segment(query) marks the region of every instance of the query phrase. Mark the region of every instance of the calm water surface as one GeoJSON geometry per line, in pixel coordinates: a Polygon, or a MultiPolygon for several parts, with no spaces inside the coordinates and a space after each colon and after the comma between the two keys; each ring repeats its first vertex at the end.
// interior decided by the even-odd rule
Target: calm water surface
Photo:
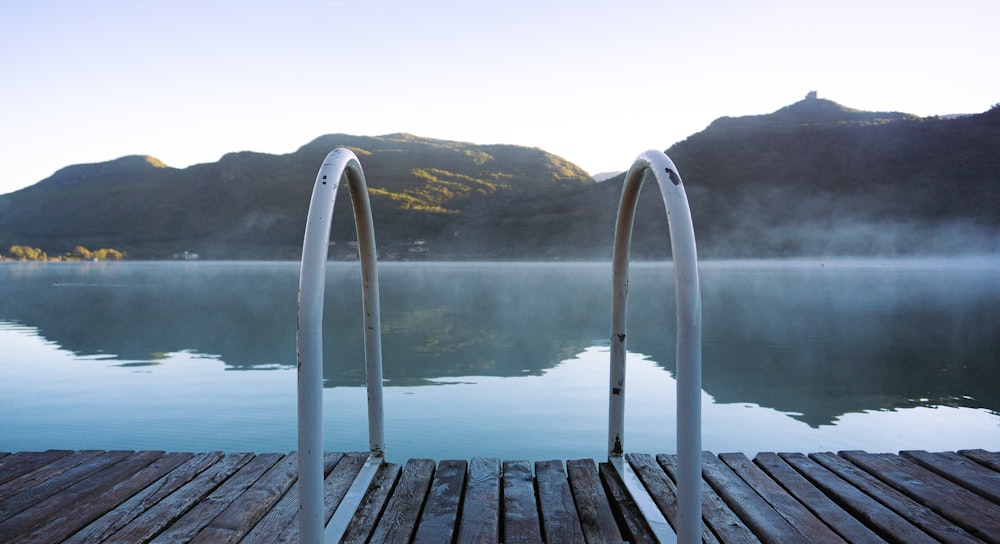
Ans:
{"type": "MultiPolygon", "coordinates": [[[[713,451],[787,451],[1000,448],[1000,261],[966,259],[931,261],[751,261],[702,263],[704,448],[713,451]]],[[[298,263],[125,263],[0,263],[0,452],[56,448],[289,451],[296,448],[295,333],[298,263]]],[[[387,449],[389,459],[493,457],[530,459],[603,458],[606,438],[611,264],[386,263],[381,265],[387,449]]],[[[674,333],[673,278],[669,264],[633,264],[630,286],[625,450],[647,452],[674,452],[674,333]]],[[[325,325],[325,442],[327,450],[367,450],[359,271],[356,264],[338,263],[329,266],[325,325]]]]}

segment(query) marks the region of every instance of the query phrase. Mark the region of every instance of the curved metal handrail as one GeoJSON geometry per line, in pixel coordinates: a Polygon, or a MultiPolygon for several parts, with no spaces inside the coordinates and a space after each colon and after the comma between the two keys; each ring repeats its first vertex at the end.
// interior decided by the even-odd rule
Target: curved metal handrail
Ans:
{"type": "Polygon", "coordinates": [[[304,543],[320,543],[324,538],[322,407],[323,381],[322,328],[327,259],[334,204],[338,187],[342,178],[346,178],[352,199],[359,246],[362,278],[370,449],[372,457],[381,458],[384,454],[384,431],[379,297],[376,248],[371,208],[363,170],[355,154],[348,149],[336,148],[326,156],[317,175],[310,203],[304,237],[299,286],[297,343],[298,361],[298,452],[300,499],[300,541],[304,543]]]}
{"type": "Polygon", "coordinates": [[[620,468],[623,455],[626,333],[626,309],[631,238],[638,196],[646,173],[651,173],[658,183],[667,213],[675,277],[677,324],[676,369],[677,397],[678,513],[677,538],[682,543],[700,542],[701,522],[701,300],[694,229],[683,183],[673,162],[662,152],[650,149],[636,159],[626,175],[621,195],[616,226],[613,259],[613,287],[608,451],[610,460],[620,468]]]}

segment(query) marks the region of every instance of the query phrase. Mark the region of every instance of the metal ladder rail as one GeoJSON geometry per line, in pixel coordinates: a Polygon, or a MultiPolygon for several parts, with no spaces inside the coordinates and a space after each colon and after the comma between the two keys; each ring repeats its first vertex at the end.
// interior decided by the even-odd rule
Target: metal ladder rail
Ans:
{"type": "Polygon", "coordinates": [[[673,162],[662,151],[650,150],[637,157],[625,177],[617,217],[613,258],[613,287],[610,368],[608,450],[610,463],[616,468],[661,542],[674,542],[675,537],[669,530],[669,526],[627,463],[623,462],[626,331],[626,309],[631,238],[638,196],[646,173],[651,173],[658,183],[667,212],[675,280],[677,324],[676,368],[677,398],[678,518],[676,540],[684,544],[701,542],[701,301],[696,246],[692,219],[683,183],[673,162]]]}
{"type": "Polygon", "coordinates": [[[325,540],[338,542],[384,457],[384,428],[382,360],[380,330],[380,313],[376,248],[370,202],[363,170],[355,154],[348,149],[336,148],[326,156],[317,175],[310,203],[304,236],[298,300],[297,354],[298,360],[298,449],[300,508],[300,541],[305,544],[317,544],[325,540]],[[324,488],[322,423],[323,405],[323,369],[322,328],[327,259],[334,204],[341,179],[346,179],[351,195],[359,245],[362,278],[366,372],[367,382],[370,456],[328,525],[324,530],[323,493],[324,488]]]}

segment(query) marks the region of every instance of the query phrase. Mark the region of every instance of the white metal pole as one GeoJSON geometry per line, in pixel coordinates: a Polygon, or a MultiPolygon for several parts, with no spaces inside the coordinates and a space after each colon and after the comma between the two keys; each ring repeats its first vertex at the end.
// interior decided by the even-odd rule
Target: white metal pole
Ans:
{"type": "Polygon", "coordinates": [[[340,181],[346,177],[351,194],[358,234],[362,269],[366,363],[369,403],[369,422],[370,444],[373,455],[380,455],[384,452],[380,326],[375,239],[369,199],[363,171],[357,157],[350,150],[339,148],[328,153],[317,174],[309,207],[303,244],[298,301],[298,450],[300,501],[300,541],[306,544],[322,543],[324,532],[323,489],[323,447],[322,430],[323,358],[322,323],[328,249],[335,198],[340,181]]]}
{"type": "Polygon", "coordinates": [[[682,543],[700,542],[701,524],[701,299],[694,230],[687,198],[679,173],[670,159],[662,152],[651,150],[639,155],[626,175],[619,206],[613,257],[613,279],[610,400],[609,405],[609,460],[623,455],[626,316],[629,255],[636,204],[643,179],[647,172],[651,173],[658,183],[667,214],[675,278],[677,325],[676,367],[677,387],[678,541],[682,543]]]}

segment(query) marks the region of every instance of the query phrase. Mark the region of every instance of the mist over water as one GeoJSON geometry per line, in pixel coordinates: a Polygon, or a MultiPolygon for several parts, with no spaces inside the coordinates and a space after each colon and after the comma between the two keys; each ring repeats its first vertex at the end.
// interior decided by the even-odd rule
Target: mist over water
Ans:
{"type": "MultiPolygon", "coordinates": [[[[821,449],[1000,449],[1000,368],[1000,259],[735,261],[702,262],[705,447],[716,451],[815,451],[821,449]]],[[[0,264],[0,449],[91,448],[287,451],[295,448],[295,333],[298,263],[123,263],[0,264]]],[[[385,263],[380,266],[387,436],[390,456],[546,458],[603,457],[606,432],[611,273],[610,263],[385,263]]],[[[661,263],[632,263],[629,306],[626,448],[631,451],[673,451],[674,294],[671,266],[661,263]]],[[[330,450],[364,450],[366,443],[360,275],[356,262],[329,265],[324,328],[326,443],[330,450]]]]}

